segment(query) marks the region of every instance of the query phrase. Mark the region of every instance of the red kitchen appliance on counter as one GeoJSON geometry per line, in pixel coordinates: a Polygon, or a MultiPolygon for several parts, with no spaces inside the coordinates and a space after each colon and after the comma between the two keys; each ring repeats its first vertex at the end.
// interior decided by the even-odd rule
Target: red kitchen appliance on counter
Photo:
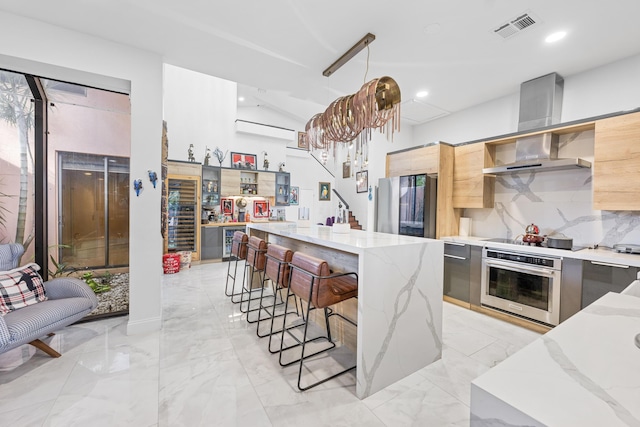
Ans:
{"type": "Polygon", "coordinates": [[[522,241],[526,243],[533,244],[540,246],[544,240],[544,236],[539,235],[540,230],[538,226],[532,223],[526,227],[524,237],[523,235],[522,241]]]}

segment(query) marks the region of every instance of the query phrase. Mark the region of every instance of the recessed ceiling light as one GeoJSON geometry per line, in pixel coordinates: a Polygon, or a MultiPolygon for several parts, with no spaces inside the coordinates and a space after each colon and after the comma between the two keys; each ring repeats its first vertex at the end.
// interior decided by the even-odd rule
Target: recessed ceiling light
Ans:
{"type": "Polygon", "coordinates": [[[245,98],[241,96],[242,97],[238,97],[238,101],[242,102],[246,99],[245,98]]]}
{"type": "Polygon", "coordinates": [[[567,33],[565,31],[562,31],[551,34],[544,40],[548,43],[553,43],[562,39],[566,36],[567,33]]]}
{"type": "Polygon", "coordinates": [[[426,97],[428,95],[428,91],[420,91],[416,93],[416,97],[421,98],[426,97]]]}

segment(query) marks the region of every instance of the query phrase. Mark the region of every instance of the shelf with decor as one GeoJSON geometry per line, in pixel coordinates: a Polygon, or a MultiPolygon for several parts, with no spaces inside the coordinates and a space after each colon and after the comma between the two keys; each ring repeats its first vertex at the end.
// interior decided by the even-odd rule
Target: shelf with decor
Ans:
{"type": "Polygon", "coordinates": [[[239,194],[254,195],[258,194],[258,172],[240,172],[240,190],[239,194]]]}

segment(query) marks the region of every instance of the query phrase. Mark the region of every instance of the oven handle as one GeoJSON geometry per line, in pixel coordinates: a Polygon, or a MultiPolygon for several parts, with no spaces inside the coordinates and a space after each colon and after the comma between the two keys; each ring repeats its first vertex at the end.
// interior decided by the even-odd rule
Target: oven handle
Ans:
{"type": "Polygon", "coordinates": [[[519,266],[515,266],[512,264],[496,261],[485,259],[487,265],[490,266],[505,267],[503,268],[518,272],[532,273],[541,274],[549,276],[553,276],[557,271],[541,268],[531,268],[519,266]]]}

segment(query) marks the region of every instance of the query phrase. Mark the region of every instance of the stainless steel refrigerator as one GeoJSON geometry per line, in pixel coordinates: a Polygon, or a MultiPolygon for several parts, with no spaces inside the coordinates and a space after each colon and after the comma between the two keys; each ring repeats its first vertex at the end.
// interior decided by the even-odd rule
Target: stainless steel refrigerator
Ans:
{"type": "Polygon", "coordinates": [[[396,234],[435,238],[436,219],[437,179],[423,174],[379,179],[376,191],[376,231],[396,234]]]}

